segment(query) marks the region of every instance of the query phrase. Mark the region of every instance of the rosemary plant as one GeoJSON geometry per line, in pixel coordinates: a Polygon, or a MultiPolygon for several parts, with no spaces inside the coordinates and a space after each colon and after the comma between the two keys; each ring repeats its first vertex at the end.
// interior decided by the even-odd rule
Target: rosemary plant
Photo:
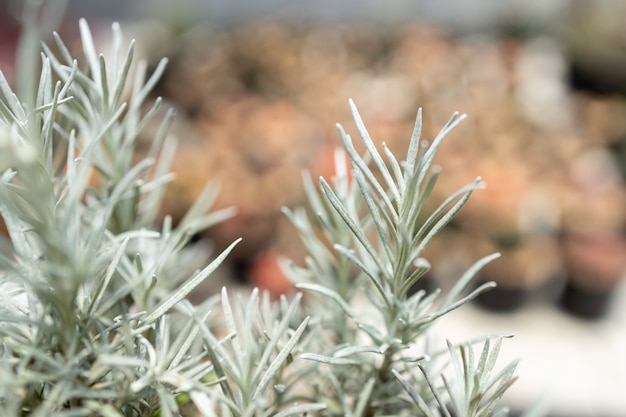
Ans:
{"type": "Polygon", "coordinates": [[[457,373],[454,378],[443,378],[444,386],[438,386],[444,352],[427,352],[428,330],[437,319],[462,305],[495,284],[486,283],[470,291],[472,279],[482,266],[499,255],[493,254],[477,261],[444,296],[440,289],[428,294],[423,289],[410,295],[409,290],[430,268],[429,262],[421,256],[428,243],[446,226],[475,190],[484,186],[479,178],[447,199],[432,213],[422,213],[426,201],[435,185],[440,169],[432,166],[435,153],[443,139],[465,117],[454,114],[431,144],[420,140],[422,120],[419,111],[406,157],[400,162],[383,142],[381,155],[367,131],[352,100],[350,104],[359,134],[367,151],[365,158],[359,155],[349,135],[338,125],[344,150],[338,150],[336,157],[336,176],[330,183],[321,177],[319,189],[307,175],[304,182],[312,214],[301,208],[285,212],[297,229],[309,253],[304,268],[285,261],[285,269],[300,289],[318,295],[311,300],[309,308],[318,328],[328,336],[315,346],[316,351],[300,355],[305,359],[327,366],[329,370],[318,372],[319,379],[309,378],[316,400],[322,399],[329,405],[325,415],[348,416],[399,415],[450,416],[452,407],[455,416],[488,416],[506,413],[505,408],[496,408],[497,402],[514,379],[515,362],[508,365],[499,374],[491,375],[499,349],[501,338],[493,346],[489,338],[484,339],[479,362],[475,363],[472,343],[447,348],[457,373]],[[351,167],[349,171],[343,151],[347,153],[351,167]]]}
{"type": "Polygon", "coordinates": [[[167,170],[175,148],[174,139],[166,134],[172,115],[166,117],[146,156],[136,162],[135,150],[140,132],[161,104],[159,99],[144,113],[142,108],[152,86],[164,70],[164,60],[146,80],[146,64],[139,64],[128,99],[122,96],[129,79],[134,44],[124,48],[118,24],[113,26],[111,66],[97,53],[86,21],[79,22],[85,63],[78,63],[58,36],[54,36],[58,57],[45,45],[41,55],[41,73],[33,100],[17,97],[4,77],[0,75],[0,137],[1,157],[0,208],[10,239],[2,238],[1,254],[0,355],[0,407],[6,416],[50,416],[87,415],[132,416],[171,415],[178,410],[175,397],[184,390],[196,401],[206,401],[208,387],[199,380],[210,372],[211,364],[204,360],[204,353],[190,353],[192,342],[205,324],[197,324],[197,313],[181,300],[217,267],[233,246],[200,271],[189,270],[191,256],[201,255],[184,248],[194,233],[232,214],[232,209],[206,214],[217,192],[211,185],[176,229],[167,217],[158,231],[154,229],[164,185],[173,178],[167,170]],[[172,327],[173,311],[193,319],[189,325],[172,327]]]}
{"type": "Polygon", "coordinates": [[[298,288],[312,295],[303,302],[301,293],[275,301],[257,290],[233,298],[225,291],[200,306],[192,306],[185,297],[220,265],[237,241],[203,267],[194,270],[198,260],[209,261],[203,252],[188,243],[195,233],[232,215],[233,209],[209,212],[218,188],[211,184],[176,227],[168,216],[159,223],[159,206],[166,185],[173,178],[168,168],[175,152],[175,138],[166,134],[173,115],[168,112],[145,154],[137,153],[139,137],[158,110],[160,99],[146,106],[150,91],[165,68],[164,59],[149,76],[142,61],[131,76],[133,42],[125,48],[119,26],[114,23],[111,55],[99,55],[86,21],[80,21],[83,58],[78,62],[57,34],[52,47],[42,46],[39,80],[18,95],[0,74],[0,210],[9,234],[0,240],[0,407],[4,416],[101,416],[130,417],[200,415],[207,416],[365,416],[400,415],[477,417],[506,414],[497,402],[514,379],[515,362],[494,371],[502,337],[490,337],[434,352],[427,348],[428,331],[434,322],[492,285],[486,284],[469,292],[471,277],[494,256],[479,260],[447,294],[408,291],[430,268],[422,251],[482,183],[478,180],[456,193],[431,215],[422,212],[440,170],[431,167],[438,145],[463,118],[455,114],[430,146],[420,140],[421,112],[405,159],[400,162],[384,144],[382,156],[369,136],[353,103],[349,103],[368,155],[361,157],[342,128],[338,127],[352,170],[338,153],[337,176],[328,182],[322,178],[319,189],[307,175],[304,182],[313,215],[303,208],[285,209],[310,252],[305,267],[284,263],[298,288]],[[482,342],[480,355],[473,351],[482,342]]]}

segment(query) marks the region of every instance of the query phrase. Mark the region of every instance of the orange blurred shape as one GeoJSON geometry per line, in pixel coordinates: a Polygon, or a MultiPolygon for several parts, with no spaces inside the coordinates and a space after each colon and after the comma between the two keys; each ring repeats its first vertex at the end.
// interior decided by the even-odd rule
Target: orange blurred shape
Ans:
{"type": "Polygon", "coordinates": [[[274,299],[283,294],[293,293],[294,287],[290,280],[285,275],[280,267],[279,260],[282,254],[273,249],[268,249],[258,254],[252,262],[248,271],[248,282],[253,287],[257,287],[262,290],[267,290],[274,299]]]}
{"type": "Polygon", "coordinates": [[[349,158],[343,148],[335,145],[330,144],[325,146],[320,152],[313,166],[312,171],[314,182],[317,178],[322,177],[328,181],[332,178],[338,175],[342,175],[342,171],[345,170],[345,174],[351,177],[351,166],[349,158]]]}

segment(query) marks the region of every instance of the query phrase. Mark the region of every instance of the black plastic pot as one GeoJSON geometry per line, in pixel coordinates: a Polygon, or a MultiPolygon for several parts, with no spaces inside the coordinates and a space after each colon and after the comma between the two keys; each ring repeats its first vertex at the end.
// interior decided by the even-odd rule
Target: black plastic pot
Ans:
{"type": "Polygon", "coordinates": [[[594,291],[589,289],[583,288],[572,283],[568,283],[565,288],[560,299],[560,306],[567,312],[577,317],[590,320],[595,320],[603,318],[607,314],[610,309],[612,298],[612,292],[606,292],[594,291]]]}

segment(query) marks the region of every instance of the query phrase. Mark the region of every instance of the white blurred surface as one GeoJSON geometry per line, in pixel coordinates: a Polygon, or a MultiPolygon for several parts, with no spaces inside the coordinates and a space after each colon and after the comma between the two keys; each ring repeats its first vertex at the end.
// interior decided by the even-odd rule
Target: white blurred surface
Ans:
{"type": "Polygon", "coordinates": [[[618,417],[626,415],[626,283],[622,283],[615,295],[610,313],[602,320],[588,321],[574,317],[554,306],[543,304],[531,305],[512,313],[491,313],[471,305],[464,306],[444,318],[435,330],[439,336],[450,338],[454,343],[489,334],[515,334],[513,338],[504,340],[499,360],[501,366],[516,358],[522,359],[516,372],[519,378],[508,392],[505,401],[513,410],[523,411],[533,404],[546,400],[550,416],[561,417],[618,417]]]}

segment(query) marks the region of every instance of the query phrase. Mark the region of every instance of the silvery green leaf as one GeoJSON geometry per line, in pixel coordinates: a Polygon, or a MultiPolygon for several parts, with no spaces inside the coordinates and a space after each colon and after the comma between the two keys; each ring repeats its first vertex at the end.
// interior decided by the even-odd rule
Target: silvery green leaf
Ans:
{"type": "Polygon", "coordinates": [[[358,185],[364,200],[367,206],[373,223],[376,229],[387,259],[393,259],[396,247],[389,237],[393,237],[394,224],[385,211],[379,209],[380,204],[378,204],[374,201],[367,188],[367,185],[364,178],[360,172],[356,170],[354,177],[358,185]]]}
{"type": "Polygon", "coordinates": [[[406,162],[405,160],[406,166],[407,174],[413,174],[415,165],[418,154],[421,141],[422,123],[422,109],[419,107],[416,117],[407,153],[406,162]]]}
{"type": "Polygon", "coordinates": [[[423,399],[412,385],[396,370],[392,369],[391,371],[396,378],[413,401],[419,408],[422,413],[427,417],[436,417],[423,399]]]}
{"type": "Polygon", "coordinates": [[[461,189],[445,200],[435,212],[431,214],[429,218],[425,222],[417,233],[417,236],[423,236],[420,243],[414,251],[415,255],[419,256],[431,241],[452,219],[465,204],[475,189],[481,188],[483,184],[480,178],[477,178],[474,183],[461,189]],[[456,203],[444,213],[446,207],[458,198],[460,197],[456,203]]]}
{"type": "MultiPolygon", "coordinates": [[[[405,181],[400,164],[393,153],[388,147],[384,141],[382,147],[388,160],[391,167],[394,175],[395,181],[399,190],[399,195],[404,196],[406,191],[406,186],[405,181]]],[[[402,196],[401,200],[404,198],[402,196]]]]}
{"type": "Polygon", "coordinates": [[[333,365],[362,365],[363,361],[356,359],[341,357],[340,358],[323,355],[312,353],[304,353],[299,357],[306,360],[310,360],[326,364],[333,365]]]}
{"type": "Polygon", "coordinates": [[[243,351],[241,346],[238,341],[238,332],[233,312],[231,308],[228,296],[226,287],[222,287],[221,296],[222,309],[226,328],[229,334],[233,335],[233,337],[229,338],[234,349],[235,357],[236,360],[240,360],[241,356],[243,355],[243,351]]]}
{"type": "Polygon", "coordinates": [[[389,296],[386,290],[383,286],[380,281],[380,277],[374,275],[375,272],[370,268],[369,268],[352,252],[340,245],[335,245],[335,249],[342,254],[352,261],[360,270],[364,272],[376,289],[386,305],[391,305],[391,301],[389,296]]]}
{"type": "Polygon", "coordinates": [[[343,357],[347,357],[362,353],[372,353],[381,354],[383,353],[379,347],[373,346],[346,346],[334,352],[334,357],[338,358],[343,357]]]}
{"type": "Polygon", "coordinates": [[[454,128],[466,118],[466,115],[459,115],[459,113],[454,113],[444,127],[443,127],[420,161],[420,170],[418,182],[420,184],[430,168],[431,164],[440,145],[443,140],[454,128]]]}
{"type": "Polygon", "coordinates": [[[496,253],[484,257],[477,261],[469,268],[464,272],[460,279],[456,282],[451,290],[450,290],[443,303],[443,305],[448,305],[462,293],[468,286],[471,281],[480,270],[488,263],[500,257],[500,253],[496,253]]]}
{"type": "MultiPolygon", "coordinates": [[[[289,327],[291,321],[295,315],[300,304],[299,304],[302,297],[302,293],[297,293],[290,305],[286,307],[283,316],[277,326],[273,329],[274,333],[269,336],[269,341],[265,347],[260,358],[258,360],[258,365],[253,374],[252,380],[257,381],[261,380],[267,371],[267,366],[275,361],[270,361],[271,355],[273,355],[275,350],[278,345],[280,337],[286,333],[289,327]]],[[[267,306],[265,316],[272,316],[271,310],[267,306]]],[[[301,331],[304,331],[305,326],[300,325],[301,331]]],[[[291,351],[287,351],[284,356],[287,356],[291,351]]],[[[294,346],[298,339],[294,339],[294,346]]],[[[269,379],[266,383],[269,384],[269,379]]]]}
{"type": "Polygon", "coordinates": [[[271,381],[282,366],[287,358],[291,353],[302,335],[310,319],[308,316],[300,325],[267,368],[261,377],[252,398],[256,398],[263,393],[271,381]]]}
{"type": "Polygon", "coordinates": [[[359,329],[363,330],[375,343],[380,343],[382,344],[385,337],[381,332],[380,330],[373,326],[363,323],[359,323],[358,325],[359,329]]]}
{"type": "Polygon", "coordinates": [[[80,19],[79,22],[80,31],[82,44],[84,53],[91,72],[91,76],[95,78],[99,76],[99,62],[98,55],[92,35],[91,31],[85,19],[80,19]]]}
{"type": "Polygon", "coordinates": [[[206,341],[204,345],[210,359],[217,379],[225,397],[234,404],[237,400],[230,383],[230,379],[240,380],[240,376],[236,374],[238,368],[221,344],[203,322],[196,318],[196,322],[200,329],[206,341]]]}
{"type": "Polygon", "coordinates": [[[360,171],[374,189],[386,208],[391,213],[395,213],[393,204],[387,193],[380,184],[362,157],[357,152],[353,145],[351,137],[346,133],[341,125],[336,125],[340,133],[340,137],[352,164],[354,171],[360,171]]]}
{"type": "Polygon", "coordinates": [[[220,186],[216,183],[208,183],[205,187],[201,194],[196,200],[180,222],[181,226],[184,228],[186,224],[203,215],[210,209],[215,202],[219,193],[220,186]]]}
{"type": "Polygon", "coordinates": [[[443,413],[445,417],[452,417],[448,409],[447,405],[445,401],[441,395],[438,389],[435,385],[423,364],[418,362],[418,367],[422,373],[438,405],[440,409],[443,413]]]}
{"type": "MultiPolygon", "coordinates": [[[[196,325],[195,320],[189,320],[186,324],[182,331],[178,334],[171,350],[174,354],[169,363],[169,368],[177,367],[183,360],[185,355],[187,355],[193,343],[197,341],[197,337],[200,331],[200,327],[196,325]]],[[[210,310],[198,319],[202,322],[205,322],[210,314],[210,310]]]]}
{"type": "Polygon", "coordinates": [[[356,238],[371,258],[378,266],[381,272],[386,274],[386,269],[372,245],[361,228],[357,223],[350,215],[344,204],[340,201],[333,191],[322,177],[320,181],[324,192],[330,203],[335,209],[352,232],[356,238]]]}
{"type": "Polygon", "coordinates": [[[376,384],[378,382],[374,376],[373,376],[364,384],[363,388],[359,394],[358,400],[354,412],[351,414],[355,417],[359,417],[364,416],[373,391],[376,384]]]}
{"type": "Polygon", "coordinates": [[[97,310],[103,297],[106,290],[113,276],[117,269],[123,255],[125,255],[126,248],[130,239],[127,236],[122,242],[119,247],[110,264],[104,277],[101,282],[96,288],[95,296],[93,300],[89,306],[88,313],[92,313],[97,310]]]}
{"type": "Polygon", "coordinates": [[[336,302],[349,317],[353,317],[354,315],[350,306],[337,292],[327,287],[321,285],[308,283],[300,283],[296,284],[296,288],[315,292],[321,294],[331,299],[336,302]]]}
{"type": "Polygon", "coordinates": [[[235,245],[239,243],[242,239],[237,239],[230,245],[213,261],[209,265],[192,277],[184,284],[175,291],[167,298],[163,301],[143,318],[144,321],[149,322],[153,321],[170,310],[173,306],[184,298],[217,269],[218,266],[223,262],[227,255],[231,252],[235,245]]]}
{"type": "Polygon", "coordinates": [[[254,338],[253,330],[254,320],[258,319],[257,318],[259,297],[259,292],[258,288],[254,288],[249,296],[248,302],[246,306],[245,311],[243,325],[243,330],[241,334],[244,346],[250,346],[258,341],[252,339],[254,338]]]}
{"type": "Polygon", "coordinates": [[[424,316],[423,322],[425,323],[432,322],[442,316],[462,306],[471,300],[475,298],[481,293],[491,288],[495,287],[495,283],[491,282],[487,282],[482,284],[465,297],[454,302],[446,305],[436,312],[425,317],[424,316]]]}
{"type": "MultiPolygon", "coordinates": [[[[110,99],[109,105],[119,102],[121,98],[123,90],[127,81],[132,60],[134,52],[134,47],[135,43],[134,40],[130,42],[126,56],[122,67],[119,73],[113,73],[113,80],[114,86],[113,93],[110,99]]],[[[118,68],[116,63],[114,62],[112,66],[113,70],[114,69],[118,68]]],[[[117,58],[117,53],[113,55],[117,58]]]]}
{"type": "Polygon", "coordinates": [[[377,149],[369,134],[357,109],[353,101],[350,98],[349,103],[355,123],[363,141],[369,153],[386,183],[397,204],[399,204],[401,199],[398,188],[391,175],[383,159],[377,149]]]}
{"type": "Polygon", "coordinates": [[[425,259],[420,257],[416,259],[413,263],[415,269],[404,282],[400,288],[399,293],[402,296],[407,293],[410,288],[427,272],[431,269],[430,263],[425,259]]]}

